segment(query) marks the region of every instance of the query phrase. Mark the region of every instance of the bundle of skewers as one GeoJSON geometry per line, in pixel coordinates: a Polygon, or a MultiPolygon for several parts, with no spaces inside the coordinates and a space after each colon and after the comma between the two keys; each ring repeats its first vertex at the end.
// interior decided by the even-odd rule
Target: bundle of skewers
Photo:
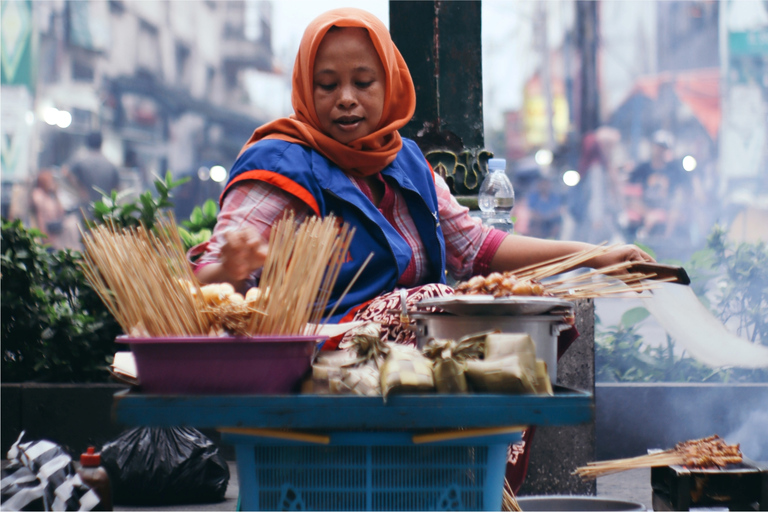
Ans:
{"type": "Polygon", "coordinates": [[[332,215],[322,219],[313,216],[298,224],[291,211],[271,229],[268,252],[258,288],[252,288],[244,295],[237,293],[231,285],[224,283],[201,286],[186,258],[175,221],[172,216],[159,221],[153,231],[143,228],[119,228],[111,224],[96,226],[83,233],[85,277],[129,337],[212,336],[228,334],[243,336],[294,334],[316,334],[342,264],[346,258],[354,230],[346,224],[340,227],[332,215]]]}
{"type": "Polygon", "coordinates": [[[699,468],[709,468],[724,467],[729,464],[742,462],[743,458],[739,445],[729,445],[717,435],[704,438],[678,443],[674,448],[637,457],[589,463],[585,466],[577,468],[574,473],[586,481],[605,475],[637,468],[658,467],[676,465],[699,468]]]}
{"type": "Polygon", "coordinates": [[[567,299],[594,298],[613,296],[636,296],[635,293],[656,288],[654,284],[645,281],[654,277],[656,283],[675,280],[672,278],[658,279],[656,275],[639,272],[628,272],[627,269],[637,263],[628,261],[578,274],[567,274],[557,279],[549,279],[579,267],[590,259],[609,253],[615,247],[600,245],[589,249],[529,266],[513,271],[492,273],[487,276],[475,276],[467,281],[457,284],[456,295],[470,295],[485,294],[500,298],[514,296],[546,296],[567,299]]]}
{"type": "Polygon", "coordinates": [[[507,479],[505,477],[504,482],[504,487],[502,497],[502,512],[521,512],[522,510],[507,479]]]}

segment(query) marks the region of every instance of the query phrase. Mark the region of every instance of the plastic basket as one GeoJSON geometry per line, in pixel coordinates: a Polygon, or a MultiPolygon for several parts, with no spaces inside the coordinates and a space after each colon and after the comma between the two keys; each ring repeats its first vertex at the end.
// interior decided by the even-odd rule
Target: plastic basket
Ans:
{"type": "Polygon", "coordinates": [[[509,443],[520,439],[520,433],[480,437],[424,444],[414,444],[412,432],[337,432],[330,434],[327,446],[280,439],[224,434],[224,440],[234,443],[236,448],[241,510],[501,510],[502,491],[509,443]]]}

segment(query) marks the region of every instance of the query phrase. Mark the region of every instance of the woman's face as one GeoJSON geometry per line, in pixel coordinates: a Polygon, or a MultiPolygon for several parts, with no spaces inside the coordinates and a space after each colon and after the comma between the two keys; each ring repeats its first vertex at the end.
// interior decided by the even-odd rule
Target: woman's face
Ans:
{"type": "Polygon", "coordinates": [[[385,71],[373,44],[366,30],[362,28],[342,28],[332,30],[325,35],[316,54],[313,73],[313,97],[316,111],[322,130],[337,141],[345,144],[370,134],[376,129],[381,119],[385,96],[385,71]]]}

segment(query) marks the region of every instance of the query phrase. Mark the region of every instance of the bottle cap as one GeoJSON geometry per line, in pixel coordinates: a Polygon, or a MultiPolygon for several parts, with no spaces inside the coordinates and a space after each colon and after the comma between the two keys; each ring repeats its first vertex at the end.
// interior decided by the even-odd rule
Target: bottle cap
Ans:
{"type": "Polygon", "coordinates": [[[500,170],[506,170],[506,159],[502,158],[493,158],[488,160],[488,167],[489,171],[500,170]]]}
{"type": "Polygon", "coordinates": [[[98,467],[101,463],[100,454],[95,452],[95,448],[91,446],[87,448],[87,452],[80,455],[80,462],[82,466],[87,467],[98,467]]]}

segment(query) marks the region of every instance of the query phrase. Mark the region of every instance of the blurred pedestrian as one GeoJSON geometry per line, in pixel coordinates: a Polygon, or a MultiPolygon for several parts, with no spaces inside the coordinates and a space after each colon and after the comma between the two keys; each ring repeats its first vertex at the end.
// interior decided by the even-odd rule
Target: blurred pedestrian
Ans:
{"type": "Polygon", "coordinates": [[[638,165],[629,175],[629,184],[639,184],[642,188],[643,207],[644,213],[642,223],[637,232],[640,237],[658,236],[666,238],[676,235],[678,230],[684,227],[686,216],[685,207],[691,184],[689,177],[679,162],[673,159],[672,149],[675,140],[670,132],[659,130],[653,134],[651,141],[651,154],[649,160],[638,165]]]}
{"type": "Polygon", "coordinates": [[[39,172],[34,187],[31,192],[30,206],[32,215],[31,224],[47,236],[47,242],[54,249],[76,248],[79,244],[76,234],[76,221],[73,223],[71,218],[67,214],[58,196],[58,187],[55,176],[50,170],[44,169],[39,172]]]}
{"type": "Polygon", "coordinates": [[[85,150],[78,153],[65,169],[65,174],[77,190],[80,208],[85,212],[88,218],[92,218],[92,211],[91,204],[101,199],[102,196],[98,189],[108,194],[113,190],[119,189],[120,178],[117,167],[103,155],[101,149],[103,139],[100,132],[92,132],[87,135],[85,150]]]}
{"type": "Polygon", "coordinates": [[[541,238],[554,239],[559,239],[561,234],[564,205],[564,197],[557,191],[553,189],[553,184],[552,180],[546,177],[541,177],[536,184],[536,187],[528,194],[528,205],[530,213],[529,235],[541,238]]]}

